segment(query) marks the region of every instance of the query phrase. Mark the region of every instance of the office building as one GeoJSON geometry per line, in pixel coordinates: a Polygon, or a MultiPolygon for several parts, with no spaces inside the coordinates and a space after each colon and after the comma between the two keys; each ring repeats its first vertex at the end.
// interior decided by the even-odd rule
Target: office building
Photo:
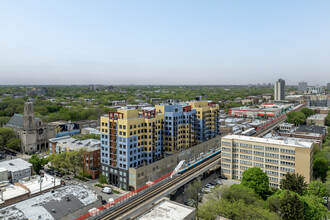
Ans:
{"type": "Polygon", "coordinates": [[[274,88],[274,99],[275,101],[279,101],[284,100],[285,96],[285,81],[283,79],[279,79],[276,83],[275,81],[274,88]]]}
{"type": "Polygon", "coordinates": [[[221,141],[222,156],[221,160],[222,174],[231,179],[242,179],[242,175],[244,171],[252,167],[258,167],[269,176],[269,185],[273,187],[280,187],[280,180],[285,177],[286,172],[297,173],[305,177],[305,181],[309,184],[312,179],[313,151],[313,142],[300,142],[289,140],[278,140],[262,138],[242,136],[238,135],[228,135],[223,137],[221,141]]]}
{"type": "Polygon", "coordinates": [[[301,81],[303,82],[299,82],[298,85],[298,91],[304,92],[302,91],[307,91],[308,86],[307,82],[301,81]]]}
{"type": "Polygon", "coordinates": [[[327,83],[327,89],[330,90],[330,83],[327,83]]]}
{"type": "Polygon", "coordinates": [[[148,107],[141,110],[124,108],[118,110],[118,112],[109,112],[109,115],[101,117],[101,153],[102,173],[109,178],[109,183],[124,189],[128,189],[128,169],[134,167],[138,167],[145,164],[149,164],[161,158],[163,151],[164,144],[163,139],[163,135],[164,113],[156,113],[156,109],[152,107],[148,107]]]}

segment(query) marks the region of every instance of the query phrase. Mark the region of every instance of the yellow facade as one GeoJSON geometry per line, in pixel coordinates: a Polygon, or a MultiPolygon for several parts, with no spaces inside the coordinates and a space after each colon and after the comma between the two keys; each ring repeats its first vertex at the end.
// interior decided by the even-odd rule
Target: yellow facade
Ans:
{"type": "Polygon", "coordinates": [[[221,165],[223,174],[230,179],[242,179],[242,173],[249,168],[254,167],[258,167],[264,171],[269,177],[270,186],[276,187],[280,187],[280,180],[284,177],[287,172],[297,173],[305,177],[305,181],[309,184],[312,179],[313,150],[313,146],[311,142],[302,142],[298,143],[294,142],[251,137],[235,135],[227,135],[221,139],[222,153],[222,161],[221,165]]]}
{"type": "MultiPolygon", "coordinates": [[[[136,109],[119,109],[118,112],[124,115],[119,115],[114,121],[114,126],[112,129],[112,119],[107,116],[101,116],[101,134],[109,134],[109,140],[114,146],[110,145],[110,149],[116,154],[116,141],[117,137],[130,137],[137,136],[137,148],[144,147],[143,151],[148,153],[154,151],[158,140],[158,132],[163,130],[164,114],[151,115],[148,119],[147,116],[143,117],[143,113],[136,109]]],[[[116,162],[112,163],[115,167],[116,162]]],[[[116,160],[116,155],[114,155],[114,159],[116,160]]]]}

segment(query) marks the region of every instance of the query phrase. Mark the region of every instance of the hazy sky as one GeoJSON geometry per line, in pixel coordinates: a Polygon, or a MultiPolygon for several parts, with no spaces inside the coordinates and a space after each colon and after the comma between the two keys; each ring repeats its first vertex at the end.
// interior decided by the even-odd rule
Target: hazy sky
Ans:
{"type": "Polygon", "coordinates": [[[287,84],[295,84],[303,79],[311,84],[317,83],[324,85],[330,81],[330,0],[313,1],[309,0],[198,0],[116,0],[39,0],[0,0],[0,84],[90,84],[94,83],[109,84],[235,84],[274,82],[279,78],[285,79],[287,84]]]}

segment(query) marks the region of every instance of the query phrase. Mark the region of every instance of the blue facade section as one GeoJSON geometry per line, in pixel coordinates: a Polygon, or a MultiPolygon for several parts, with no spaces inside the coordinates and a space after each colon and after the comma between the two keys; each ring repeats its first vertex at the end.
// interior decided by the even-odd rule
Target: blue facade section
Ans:
{"type": "Polygon", "coordinates": [[[69,131],[65,131],[57,133],[56,132],[56,137],[60,137],[65,136],[79,134],[80,132],[80,130],[73,130],[69,131]]]}
{"type": "Polygon", "coordinates": [[[104,134],[101,134],[101,163],[104,164],[109,165],[109,144],[110,144],[109,142],[108,135],[104,134]]]}

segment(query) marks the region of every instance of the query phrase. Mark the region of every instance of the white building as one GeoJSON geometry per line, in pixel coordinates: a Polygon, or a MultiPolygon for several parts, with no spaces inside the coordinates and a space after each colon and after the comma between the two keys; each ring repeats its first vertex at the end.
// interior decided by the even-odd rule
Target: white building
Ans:
{"type": "Polygon", "coordinates": [[[32,164],[22,159],[18,158],[16,159],[9,160],[1,162],[0,163],[0,168],[3,168],[7,170],[8,172],[8,180],[13,183],[17,182],[21,179],[25,177],[30,177],[32,174],[33,169],[32,168],[32,164]]]}
{"type": "Polygon", "coordinates": [[[283,79],[279,79],[276,83],[275,81],[274,88],[274,99],[275,101],[279,101],[284,100],[285,96],[285,81],[283,79]]]}

